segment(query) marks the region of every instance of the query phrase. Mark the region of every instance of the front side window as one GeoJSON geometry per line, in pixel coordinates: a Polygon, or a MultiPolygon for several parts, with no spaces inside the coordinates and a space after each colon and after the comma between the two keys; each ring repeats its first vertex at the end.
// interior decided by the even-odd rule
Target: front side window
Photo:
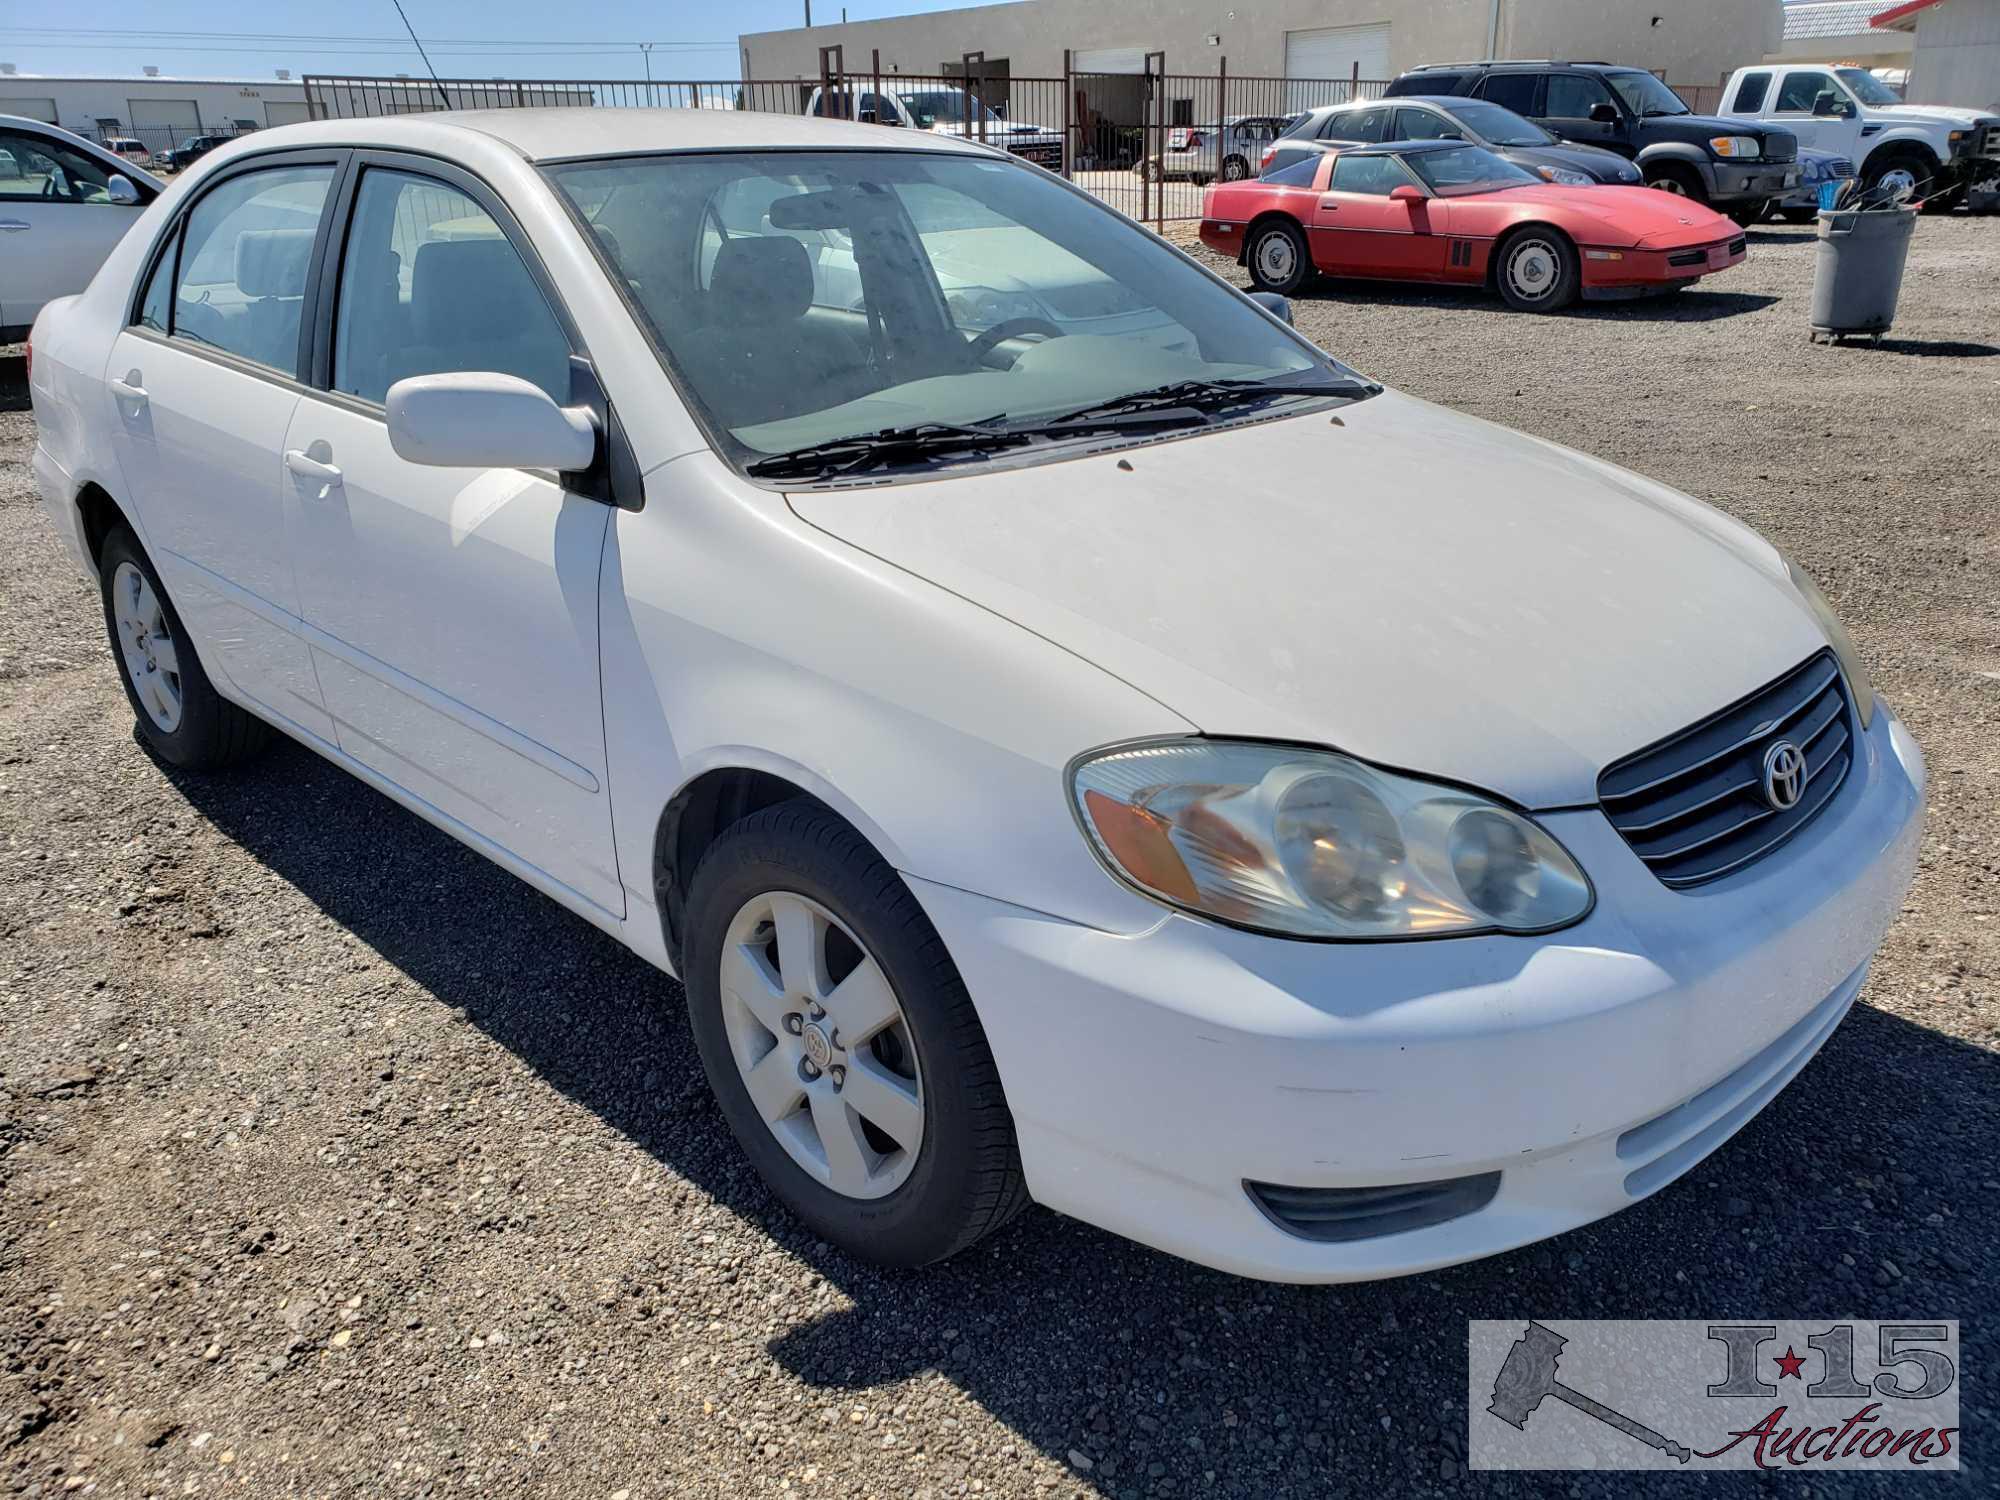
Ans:
{"type": "Polygon", "coordinates": [[[1453,105],[1453,115],[1468,133],[1484,144],[1502,146],[1539,146],[1555,144],[1556,138],[1529,120],[1511,110],[1490,102],[1467,101],[1453,105]]]}
{"type": "Polygon", "coordinates": [[[1103,205],[1027,166],[967,155],[900,151],[694,153],[558,164],[545,169],[613,264],[641,322],[729,457],[743,464],[890,430],[951,423],[1044,440],[1050,419],[1181,381],[1352,383],[1354,378],[1103,205]]]}
{"type": "Polygon", "coordinates": [[[1540,178],[1483,148],[1466,147],[1409,154],[1408,164],[1433,192],[1443,198],[1541,182],[1540,178]]]}
{"type": "Polygon", "coordinates": [[[1761,108],[1768,94],[1772,75],[1767,72],[1745,73],[1739,83],[1731,109],[1731,113],[1752,114],[1761,108]]]}
{"type": "Polygon", "coordinates": [[[1778,113],[1811,114],[1819,93],[1832,92],[1837,100],[1844,97],[1832,77],[1823,71],[1793,71],[1788,73],[1780,89],[1775,108],[1778,113]]]}
{"type": "Polygon", "coordinates": [[[1397,140],[1419,140],[1457,138],[1462,134],[1456,124],[1427,109],[1403,108],[1396,111],[1393,138],[1397,140]]]}
{"type": "Polygon", "coordinates": [[[561,402],[569,400],[569,342],[516,248],[492,216],[469,195],[438,180],[393,170],[370,168],[361,180],[341,270],[336,308],[332,388],[378,405],[396,380],[424,374],[491,371],[518,376],[561,402]]]}
{"type": "Polygon", "coordinates": [[[1542,113],[1538,106],[1538,97],[1542,75],[1530,73],[1510,73],[1489,74],[1480,88],[1480,98],[1524,116],[1533,117],[1542,113]]]}
{"type": "Polygon", "coordinates": [[[297,372],[303,303],[315,234],[334,171],[330,165],[269,168],[230,178],[202,197],[188,214],[177,270],[171,330],[172,336],[222,350],[289,375],[297,372]]]}
{"type": "Polygon", "coordinates": [[[1587,121],[1595,105],[1612,103],[1609,93],[1595,78],[1579,75],[1555,74],[1548,78],[1544,118],[1587,121]]]}
{"type": "Polygon", "coordinates": [[[109,183],[114,168],[51,139],[26,133],[0,130],[0,200],[95,204],[110,204],[109,183]]]}
{"type": "Polygon", "coordinates": [[[1319,134],[1321,139],[1365,143],[1377,143],[1383,140],[1393,111],[1387,106],[1366,108],[1338,111],[1328,117],[1319,134]]]}
{"type": "Polygon", "coordinates": [[[1835,70],[1839,78],[1863,103],[1873,106],[1893,106],[1903,102],[1897,92],[1866,70],[1858,67],[1843,67],[1835,70]]]}
{"type": "Polygon", "coordinates": [[[1413,185],[1413,180],[1394,156],[1343,154],[1336,159],[1329,183],[1329,191],[1379,196],[1386,196],[1398,186],[1413,185]]]}

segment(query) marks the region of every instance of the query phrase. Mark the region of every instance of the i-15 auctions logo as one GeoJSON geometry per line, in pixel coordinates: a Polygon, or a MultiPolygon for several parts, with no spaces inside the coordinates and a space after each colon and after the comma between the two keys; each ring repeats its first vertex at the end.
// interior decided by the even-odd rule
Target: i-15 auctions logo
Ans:
{"type": "Polygon", "coordinates": [[[1865,1469],[1922,1472],[1959,1468],[1958,1324],[1955,1320],[1885,1322],[1851,1319],[1768,1323],[1628,1320],[1472,1321],[1469,1334],[1468,1464],[1475,1469],[1713,1468],[1775,1470],[1865,1469]]]}

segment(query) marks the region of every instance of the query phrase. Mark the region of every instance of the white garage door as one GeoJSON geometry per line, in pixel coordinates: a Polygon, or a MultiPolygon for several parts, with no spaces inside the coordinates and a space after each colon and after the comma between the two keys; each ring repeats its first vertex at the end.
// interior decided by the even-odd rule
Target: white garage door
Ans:
{"type": "Polygon", "coordinates": [[[1141,47],[1121,48],[1079,49],[1072,54],[1072,72],[1082,74],[1114,74],[1137,75],[1145,73],[1145,49],[1141,47]]]}
{"type": "Polygon", "coordinates": [[[53,124],[57,123],[56,103],[53,98],[31,97],[0,97],[0,113],[38,120],[53,124]]]}
{"type": "Polygon", "coordinates": [[[160,149],[155,138],[163,139],[171,134],[173,143],[200,131],[200,120],[195,100],[129,99],[130,123],[134,130],[152,132],[144,138],[152,149],[160,149]]]}
{"type": "MultiPolygon", "coordinates": [[[[1339,80],[1354,77],[1357,66],[1360,80],[1385,80],[1393,76],[1390,70],[1390,23],[1286,32],[1286,78],[1294,80],[1339,80]]],[[[1317,95],[1326,91],[1295,88],[1287,92],[1299,96],[1291,101],[1294,108],[1307,108],[1334,101],[1317,95]]]]}
{"type": "Polygon", "coordinates": [[[274,126],[305,122],[311,118],[308,105],[303,101],[266,100],[264,108],[268,125],[274,126]]]}

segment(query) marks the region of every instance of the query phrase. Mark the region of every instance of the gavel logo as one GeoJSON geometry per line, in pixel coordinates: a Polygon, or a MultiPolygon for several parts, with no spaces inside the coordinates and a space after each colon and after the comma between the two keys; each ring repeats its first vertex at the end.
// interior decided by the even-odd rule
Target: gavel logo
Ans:
{"type": "Polygon", "coordinates": [[[1523,1336],[1510,1349],[1498,1373],[1488,1411],[1523,1432],[1528,1418],[1546,1396],[1551,1396],[1686,1464],[1691,1456],[1691,1450],[1556,1380],[1557,1362],[1568,1339],[1531,1320],[1523,1336]]]}

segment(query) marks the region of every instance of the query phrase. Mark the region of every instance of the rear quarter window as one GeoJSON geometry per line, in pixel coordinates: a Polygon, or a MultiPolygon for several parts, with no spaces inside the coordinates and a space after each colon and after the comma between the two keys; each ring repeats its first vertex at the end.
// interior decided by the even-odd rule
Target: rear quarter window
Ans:
{"type": "Polygon", "coordinates": [[[1509,73],[1490,74],[1480,87],[1478,96],[1527,117],[1532,118],[1542,114],[1539,101],[1540,87],[1543,75],[1531,73],[1509,73]]]}

